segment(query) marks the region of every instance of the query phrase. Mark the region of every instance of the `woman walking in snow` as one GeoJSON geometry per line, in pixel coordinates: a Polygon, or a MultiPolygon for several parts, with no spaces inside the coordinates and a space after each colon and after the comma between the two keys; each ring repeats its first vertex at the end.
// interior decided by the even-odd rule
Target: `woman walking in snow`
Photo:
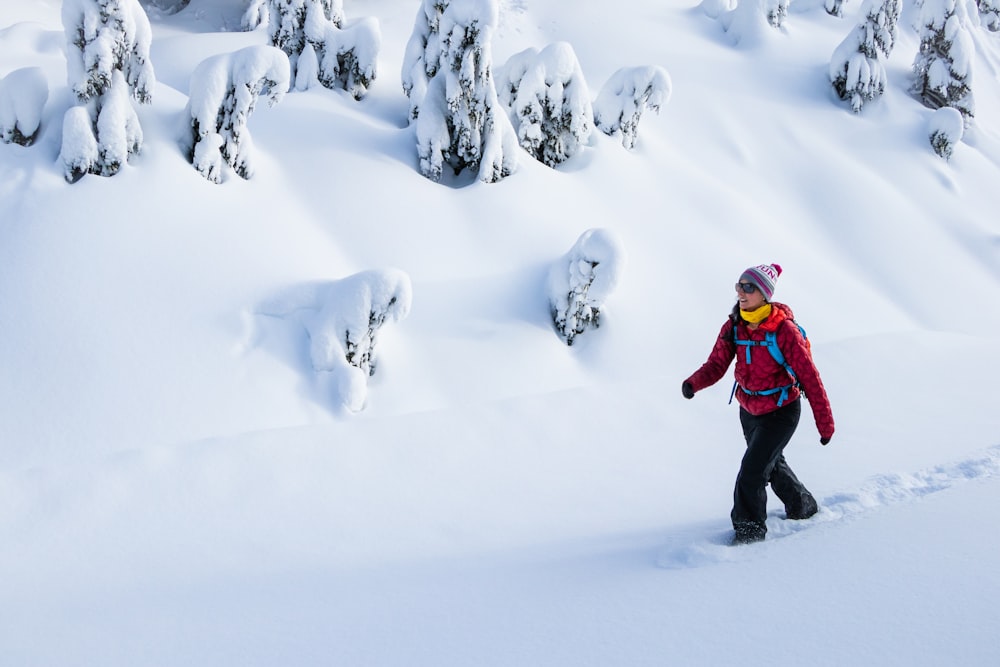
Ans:
{"type": "Polygon", "coordinates": [[[818,511],[816,500],[795,475],[784,458],[783,451],[796,429],[801,413],[801,396],[808,395],[822,445],[827,445],[834,432],[834,422],[826,391],[811,356],[809,345],[787,305],[771,301],[776,281],[782,270],[778,264],[752,266],[744,271],[736,285],[737,303],[721,330],[707,362],[681,385],[684,397],[690,399],[699,391],[716,383],[724,376],[735,356],[736,361],[734,394],[740,404],[740,418],[747,446],[736,482],[731,517],[735,533],[732,543],[743,544],[764,540],[766,532],[767,483],[784,504],[787,519],[807,519],[818,511]]]}

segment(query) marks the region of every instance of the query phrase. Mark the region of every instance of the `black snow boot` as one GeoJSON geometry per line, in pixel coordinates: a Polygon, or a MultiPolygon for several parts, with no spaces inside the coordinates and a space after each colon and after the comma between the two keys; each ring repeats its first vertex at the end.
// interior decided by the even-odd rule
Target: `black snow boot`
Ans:
{"type": "Polygon", "coordinates": [[[731,542],[732,546],[744,545],[759,542],[765,540],[766,531],[766,527],[760,525],[752,522],[741,522],[734,524],[734,535],[731,542]]]}
{"type": "Polygon", "coordinates": [[[800,495],[801,500],[798,504],[798,507],[793,508],[788,504],[785,505],[786,515],[786,519],[797,520],[802,520],[810,518],[818,512],[818,505],[814,497],[807,491],[800,495]]]}

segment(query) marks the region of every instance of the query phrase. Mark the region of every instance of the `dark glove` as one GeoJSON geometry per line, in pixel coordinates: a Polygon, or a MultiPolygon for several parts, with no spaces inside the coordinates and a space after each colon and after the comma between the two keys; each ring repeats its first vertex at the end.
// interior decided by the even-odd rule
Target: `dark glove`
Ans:
{"type": "Polygon", "coordinates": [[[831,438],[829,437],[821,437],[820,442],[820,444],[825,446],[826,445],[830,442],[831,438]]]}
{"type": "Polygon", "coordinates": [[[687,399],[691,399],[694,397],[695,393],[692,386],[690,382],[686,381],[682,383],[682,395],[687,399]]]}

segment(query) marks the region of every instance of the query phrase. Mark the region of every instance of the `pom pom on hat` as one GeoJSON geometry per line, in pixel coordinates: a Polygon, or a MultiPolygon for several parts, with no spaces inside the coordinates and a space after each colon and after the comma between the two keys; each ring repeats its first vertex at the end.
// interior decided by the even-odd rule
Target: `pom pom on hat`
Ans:
{"type": "Polygon", "coordinates": [[[768,302],[771,300],[775,287],[776,282],[782,271],[781,265],[776,264],[762,264],[747,269],[740,275],[740,280],[750,282],[758,287],[768,302]]]}

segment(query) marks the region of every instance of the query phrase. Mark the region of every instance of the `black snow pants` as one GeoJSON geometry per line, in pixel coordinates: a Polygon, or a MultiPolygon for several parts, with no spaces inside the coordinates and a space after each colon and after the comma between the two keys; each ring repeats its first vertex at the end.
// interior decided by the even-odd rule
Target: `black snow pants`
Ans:
{"type": "Polygon", "coordinates": [[[798,479],[785,460],[783,450],[790,440],[799,422],[802,402],[798,399],[774,411],[763,415],[755,416],[741,408],[740,418],[747,445],[735,486],[733,507],[731,517],[737,541],[754,541],[763,539],[766,533],[766,507],[768,482],[785,507],[787,519],[804,519],[816,513],[817,503],[811,494],[798,479]]]}

